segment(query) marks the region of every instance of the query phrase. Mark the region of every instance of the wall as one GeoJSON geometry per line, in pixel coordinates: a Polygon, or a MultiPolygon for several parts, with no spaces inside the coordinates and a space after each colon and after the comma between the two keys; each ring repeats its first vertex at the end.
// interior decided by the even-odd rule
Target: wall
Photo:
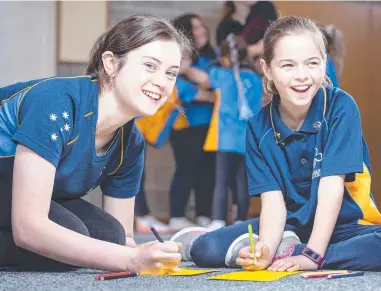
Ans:
{"type": "Polygon", "coordinates": [[[52,1],[46,2],[0,2],[0,37],[1,41],[0,50],[0,86],[4,86],[10,83],[14,82],[55,75],[56,73],[56,41],[55,37],[56,33],[56,20],[55,7],[56,3],[52,1]]]}

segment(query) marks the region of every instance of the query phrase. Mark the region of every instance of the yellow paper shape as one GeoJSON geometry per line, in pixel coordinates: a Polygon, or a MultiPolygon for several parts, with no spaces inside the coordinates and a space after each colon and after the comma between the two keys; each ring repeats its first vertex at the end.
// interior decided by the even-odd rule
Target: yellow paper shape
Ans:
{"type": "Polygon", "coordinates": [[[190,276],[204,274],[214,272],[216,272],[216,270],[201,270],[191,269],[179,268],[175,271],[172,271],[166,275],[169,276],[190,276]]]}
{"type": "Polygon", "coordinates": [[[278,280],[284,277],[294,275],[301,272],[276,272],[265,270],[261,270],[263,271],[241,271],[225,274],[214,276],[209,278],[209,279],[216,280],[223,280],[244,281],[255,281],[262,282],[273,281],[278,280]]]}

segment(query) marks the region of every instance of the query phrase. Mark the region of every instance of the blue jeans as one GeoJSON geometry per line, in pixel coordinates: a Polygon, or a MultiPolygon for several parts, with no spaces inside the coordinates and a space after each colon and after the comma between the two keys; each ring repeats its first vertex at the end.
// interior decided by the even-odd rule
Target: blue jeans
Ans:
{"type": "MultiPolygon", "coordinates": [[[[333,233],[325,255],[326,262],[324,266],[325,269],[341,269],[371,271],[381,271],[381,225],[370,225],[345,224],[341,225],[337,225],[333,233]]],[[[255,218],[239,224],[228,226],[205,234],[199,237],[194,243],[191,250],[191,255],[194,262],[201,267],[225,267],[225,256],[230,245],[237,237],[247,232],[247,227],[250,222],[255,233],[259,234],[259,219],[255,218]]],[[[302,229],[298,229],[293,226],[286,225],[285,230],[290,230],[295,232],[301,240],[302,244],[296,246],[293,255],[300,255],[310,235],[311,230],[302,229]]]]}

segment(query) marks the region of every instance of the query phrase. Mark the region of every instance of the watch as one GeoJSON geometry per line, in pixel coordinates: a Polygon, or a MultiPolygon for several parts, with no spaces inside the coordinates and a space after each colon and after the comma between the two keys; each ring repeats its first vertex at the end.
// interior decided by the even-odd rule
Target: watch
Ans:
{"type": "Polygon", "coordinates": [[[325,262],[325,260],[322,256],[311,249],[307,247],[305,247],[302,252],[302,255],[308,258],[317,264],[320,270],[322,268],[325,262]]]}

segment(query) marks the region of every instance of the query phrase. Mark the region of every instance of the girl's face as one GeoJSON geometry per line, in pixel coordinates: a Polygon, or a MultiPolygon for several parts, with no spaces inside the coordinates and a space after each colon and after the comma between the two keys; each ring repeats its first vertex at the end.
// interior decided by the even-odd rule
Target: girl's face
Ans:
{"type": "Polygon", "coordinates": [[[124,65],[114,79],[113,91],[121,107],[124,107],[126,112],[132,113],[136,116],[141,116],[154,115],[159,108],[168,100],[172,93],[179,70],[181,59],[181,53],[179,45],[176,41],[170,41],[160,40],[149,43],[127,53],[127,59],[124,65]]]}
{"type": "Polygon", "coordinates": [[[208,32],[205,26],[202,21],[198,18],[194,18],[191,20],[192,28],[192,32],[194,37],[196,49],[200,49],[206,45],[208,41],[208,32]]]}
{"type": "Polygon", "coordinates": [[[284,36],[278,40],[274,47],[273,58],[269,66],[261,59],[261,66],[267,78],[275,84],[281,98],[281,102],[287,103],[299,107],[309,106],[312,100],[322,83],[326,70],[326,56],[323,57],[310,32],[301,34],[284,36]]]}

